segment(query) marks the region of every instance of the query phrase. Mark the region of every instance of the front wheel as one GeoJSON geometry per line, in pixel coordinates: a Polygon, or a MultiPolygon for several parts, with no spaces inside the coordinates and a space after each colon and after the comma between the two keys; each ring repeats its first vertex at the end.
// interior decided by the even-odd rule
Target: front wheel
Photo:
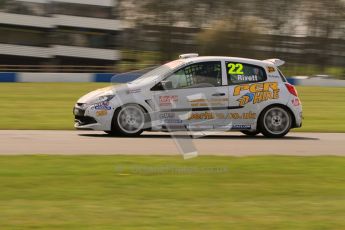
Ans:
{"type": "Polygon", "coordinates": [[[257,130],[254,131],[244,130],[240,132],[242,132],[242,133],[248,136],[255,136],[259,134],[261,132],[257,130]]]}
{"type": "Polygon", "coordinates": [[[264,111],[260,117],[259,120],[259,124],[261,132],[265,137],[276,138],[282,137],[286,135],[289,131],[291,129],[292,121],[291,115],[289,111],[288,112],[285,108],[278,106],[274,106],[266,109],[264,111]]]}
{"type": "Polygon", "coordinates": [[[118,136],[119,135],[118,132],[114,131],[104,131],[105,133],[111,136],[118,136]]]}
{"type": "Polygon", "coordinates": [[[115,112],[113,120],[113,129],[112,133],[115,133],[122,136],[126,136],[130,137],[135,136],[139,136],[143,131],[143,130],[145,123],[145,112],[139,105],[131,104],[132,105],[127,105],[122,107],[115,112]]]}

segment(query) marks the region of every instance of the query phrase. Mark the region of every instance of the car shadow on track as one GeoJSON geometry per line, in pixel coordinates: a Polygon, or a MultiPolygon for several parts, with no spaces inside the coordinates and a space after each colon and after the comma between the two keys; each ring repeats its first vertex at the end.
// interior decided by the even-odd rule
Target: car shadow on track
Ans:
{"type": "MultiPolygon", "coordinates": [[[[231,139],[242,140],[292,140],[321,140],[318,138],[309,137],[297,136],[288,136],[288,135],[282,138],[267,138],[261,135],[253,136],[255,137],[243,135],[222,135],[218,134],[220,135],[209,135],[194,137],[194,139],[218,139],[222,140],[226,139],[231,140],[231,139]]],[[[131,137],[129,138],[138,139],[167,139],[172,138],[172,135],[166,134],[150,134],[146,133],[136,137],[131,137]]],[[[111,135],[107,134],[79,134],[79,136],[85,137],[106,138],[116,138],[120,139],[123,138],[127,138],[129,137],[124,137],[111,135]]],[[[192,136],[180,134],[174,134],[174,137],[183,138],[189,138],[192,136]]]]}

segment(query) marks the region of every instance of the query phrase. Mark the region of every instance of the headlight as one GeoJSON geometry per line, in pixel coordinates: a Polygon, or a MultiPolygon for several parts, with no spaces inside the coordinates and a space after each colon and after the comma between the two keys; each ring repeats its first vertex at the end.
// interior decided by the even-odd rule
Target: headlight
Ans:
{"type": "Polygon", "coordinates": [[[108,102],[116,96],[114,95],[103,95],[105,96],[101,96],[89,102],[88,104],[92,105],[93,104],[104,102],[108,102]]]}
{"type": "Polygon", "coordinates": [[[115,97],[115,95],[104,95],[106,96],[102,96],[98,98],[99,102],[109,101],[115,97]]]}

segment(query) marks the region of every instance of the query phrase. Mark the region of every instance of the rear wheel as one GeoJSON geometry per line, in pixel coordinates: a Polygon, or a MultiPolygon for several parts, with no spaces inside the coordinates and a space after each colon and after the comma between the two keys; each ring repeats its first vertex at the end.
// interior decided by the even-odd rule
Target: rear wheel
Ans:
{"type": "Polygon", "coordinates": [[[248,136],[255,136],[261,132],[257,130],[253,131],[244,130],[240,132],[242,132],[242,133],[248,136]]]}
{"type": "Polygon", "coordinates": [[[143,130],[145,123],[145,111],[138,105],[132,104],[130,105],[126,105],[117,110],[114,115],[113,122],[113,131],[111,131],[111,134],[114,134],[122,136],[129,136],[127,137],[135,136],[139,136],[143,131],[143,130]]]}
{"type": "Polygon", "coordinates": [[[285,136],[289,131],[291,129],[292,121],[291,115],[289,111],[288,112],[285,108],[278,106],[274,106],[266,109],[264,111],[260,117],[259,119],[259,123],[260,129],[263,135],[267,137],[273,138],[277,138],[285,136]]]}

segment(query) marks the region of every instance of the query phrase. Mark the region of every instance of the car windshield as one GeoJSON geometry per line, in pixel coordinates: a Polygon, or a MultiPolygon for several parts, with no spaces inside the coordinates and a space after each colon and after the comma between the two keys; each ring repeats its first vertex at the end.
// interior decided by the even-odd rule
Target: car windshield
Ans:
{"type": "Polygon", "coordinates": [[[152,81],[159,76],[165,75],[171,72],[177,67],[183,64],[184,62],[180,60],[177,60],[170,62],[158,67],[151,70],[142,75],[138,78],[135,80],[131,82],[128,83],[132,84],[136,84],[145,81],[152,81]]]}
{"type": "Polygon", "coordinates": [[[151,67],[139,70],[132,71],[118,74],[116,74],[111,78],[111,82],[115,84],[122,83],[126,83],[131,82],[139,78],[152,70],[157,68],[157,66],[153,66],[155,67],[151,67]]]}

